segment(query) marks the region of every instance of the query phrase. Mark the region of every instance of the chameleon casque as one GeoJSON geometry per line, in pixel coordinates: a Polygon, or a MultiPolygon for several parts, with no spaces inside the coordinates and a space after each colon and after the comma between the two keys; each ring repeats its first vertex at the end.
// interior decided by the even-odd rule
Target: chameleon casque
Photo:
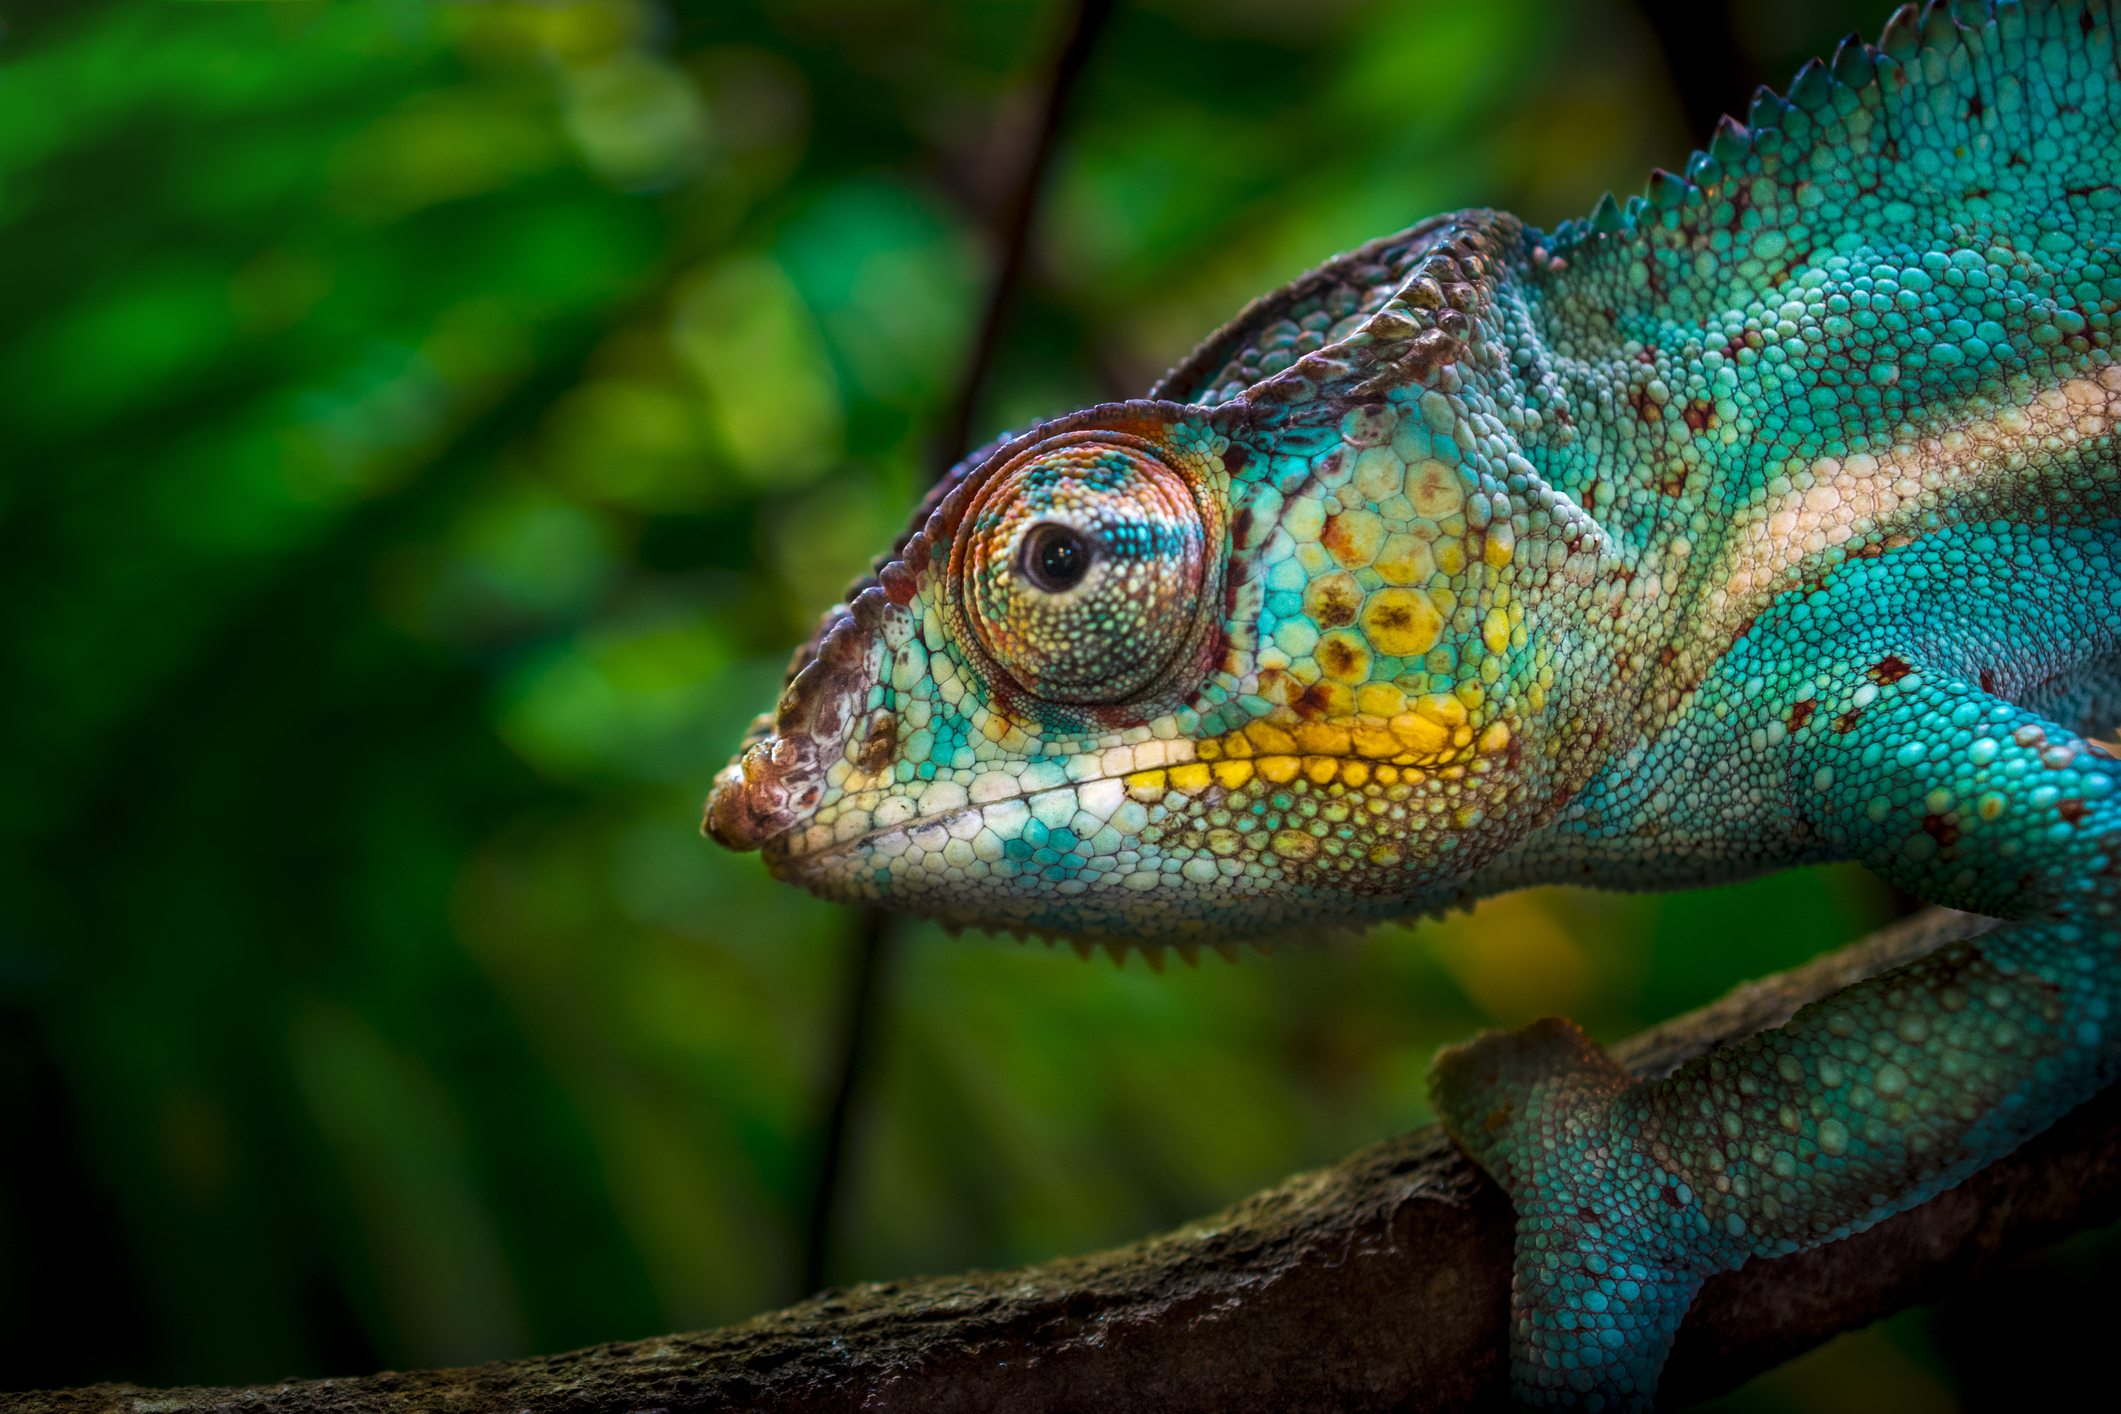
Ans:
{"type": "Polygon", "coordinates": [[[1875,48],[1852,40],[1722,126],[1684,171],[1547,234],[1493,210],[1443,215],[1339,257],[1247,309],[1138,401],[1086,408],[980,450],[951,472],[874,575],[831,611],[708,802],[708,833],[822,895],[976,925],[1156,947],[1305,934],[1440,909],[1535,883],[1670,889],[1849,859],[1925,899],[2010,921],[1840,994],[1657,1081],[1635,1082],[1570,1024],[1552,1020],[1445,1051],[1430,1082],[1444,1124],[1517,1204],[1511,1371],[1520,1400],[1601,1409],[1647,1407],[1677,1324],[1707,1274],[1843,1237],[1948,1187],[2048,1125],[2121,1071],[2120,764],[2086,739],[2121,717],[2121,471],[2114,430],[2121,417],[2121,53],[2103,0],[1958,1],[1895,13],[1875,48]]]}

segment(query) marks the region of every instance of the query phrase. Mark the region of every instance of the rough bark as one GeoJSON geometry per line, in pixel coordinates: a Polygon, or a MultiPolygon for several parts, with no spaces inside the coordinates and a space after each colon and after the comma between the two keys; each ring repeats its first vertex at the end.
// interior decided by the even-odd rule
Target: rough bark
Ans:
{"type": "MultiPolygon", "coordinates": [[[[841,1288],[733,1327],[462,1369],[228,1389],[147,1390],[121,1385],[0,1397],[8,1414],[171,1414],[224,1409],[299,1414],[412,1414],[416,1411],[567,1411],[572,1414],[675,1410],[1097,1411],[1469,1410],[1502,1404],[1512,1219],[1509,1203],[1431,1126],[1375,1145],[1330,1168],[1296,1176],[1209,1219],[1111,1251],[1020,1268],[841,1288]]],[[[1683,1327],[1664,1383],[1666,1408],[1726,1390],[1836,1334],[1945,1292],[1999,1262],[2121,1213],[2121,1086],[1970,1181],[1865,1233],[1794,1257],[1758,1261],[1709,1282],[1683,1327]]],[[[1838,953],[1757,983],[1614,1048],[1640,1075],[1661,1075],[1692,1055],[1784,1020],[1806,1002],[1989,925],[1986,920],[1934,910],[1838,953]]]]}

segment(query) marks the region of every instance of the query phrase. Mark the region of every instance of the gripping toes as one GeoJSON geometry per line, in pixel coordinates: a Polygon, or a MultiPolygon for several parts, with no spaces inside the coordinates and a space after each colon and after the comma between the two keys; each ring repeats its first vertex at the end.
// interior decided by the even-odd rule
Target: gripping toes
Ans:
{"type": "Polygon", "coordinates": [[[1431,1096],[1451,1135],[1510,1193],[1518,1213],[1512,1300],[1512,1385],[1519,1401],[1536,1406],[1566,1405],[1595,1410],[1648,1408],[1675,1331],[1704,1276],[1728,1261],[1727,1247],[1708,1226],[1697,1194],[1666,1146],[1646,1133],[1623,1101],[1639,1086],[1595,1043],[1569,1022],[1549,1017],[1516,1032],[1491,1032],[1440,1053],[1431,1076],[1431,1096]]]}
{"type": "Polygon", "coordinates": [[[2113,1077],[2117,1062],[2105,1035],[2113,991],[2113,935],[2058,921],[2028,920],[1940,951],[1802,1009],[1785,1025],[1691,1061],[1666,1078],[1637,1082],[1570,1023],[1550,1018],[1516,1032],[1489,1033],[1440,1054],[1430,1082],[1435,1106],[1453,1137],[1508,1191],[1517,1209],[1512,1315],[1512,1382],[1520,1402],[1599,1409],[1647,1409],[1677,1328],[1703,1279],[1755,1256],[1778,1256],[1844,1236],[1916,1204],[2014,1147],[2113,1077]]]}

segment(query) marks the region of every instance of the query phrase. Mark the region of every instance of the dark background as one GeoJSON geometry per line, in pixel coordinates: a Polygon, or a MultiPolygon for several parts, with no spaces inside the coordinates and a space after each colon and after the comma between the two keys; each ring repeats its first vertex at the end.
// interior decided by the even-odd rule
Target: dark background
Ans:
{"type": "MultiPolygon", "coordinates": [[[[698,838],[699,801],[800,634],[895,530],[946,446],[1073,5],[1062,0],[261,4],[0,2],[0,795],[0,1385],[221,1382],[459,1363],[728,1322],[801,1296],[806,1263],[837,1282],[1032,1260],[1135,1238],[1428,1118],[1421,1075],[1437,1043],[1557,1009],[1615,1036],[1868,930],[1897,905],[1862,873],[1830,869],[1664,900],[1542,890],[1347,947],[1149,972],[908,925],[885,954],[827,1241],[811,1225],[862,925],[698,838]]],[[[1128,0],[1097,36],[1065,120],[969,429],[973,436],[1133,393],[1244,302],[1332,253],[1441,209],[1492,203],[1549,225],[1682,160],[1721,109],[1886,14],[1882,4],[1537,0],[1128,0]]],[[[2114,1243],[2094,1235],[1930,1312],[1847,1337],[1735,1395],[1743,1409],[1970,1409],[2031,1399],[2098,1348],[2114,1243]]]]}

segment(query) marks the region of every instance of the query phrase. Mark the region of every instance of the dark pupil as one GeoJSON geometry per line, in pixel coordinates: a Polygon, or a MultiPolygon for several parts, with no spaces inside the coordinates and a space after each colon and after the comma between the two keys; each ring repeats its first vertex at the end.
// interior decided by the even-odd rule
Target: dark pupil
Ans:
{"type": "Polygon", "coordinates": [[[1027,539],[1024,556],[1024,571],[1033,584],[1041,590],[1051,593],[1067,591],[1081,582],[1089,567],[1091,559],[1090,547],[1082,535],[1068,527],[1051,524],[1035,527],[1027,539]]]}

